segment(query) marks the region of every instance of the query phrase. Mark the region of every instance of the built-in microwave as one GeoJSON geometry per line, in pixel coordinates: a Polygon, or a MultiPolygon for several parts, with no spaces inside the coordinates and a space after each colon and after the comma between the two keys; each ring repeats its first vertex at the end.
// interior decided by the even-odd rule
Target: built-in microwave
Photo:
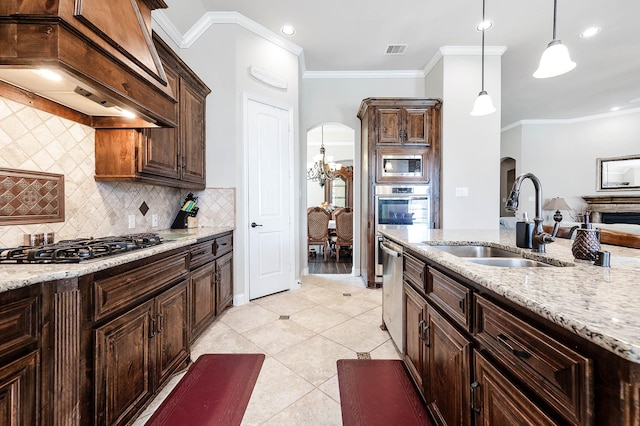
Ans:
{"type": "Polygon", "coordinates": [[[378,153],[377,183],[392,182],[428,182],[428,164],[427,159],[428,151],[425,149],[408,149],[392,149],[388,150],[380,149],[378,153]]]}

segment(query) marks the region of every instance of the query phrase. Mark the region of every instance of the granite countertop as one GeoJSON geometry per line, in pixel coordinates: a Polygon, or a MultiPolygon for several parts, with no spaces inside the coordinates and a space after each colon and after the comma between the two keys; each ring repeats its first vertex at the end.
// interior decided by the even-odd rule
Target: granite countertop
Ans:
{"type": "Polygon", "coordinates": [[[175,230],[162,230],[156,232],[163,238],[163,243],[152,247],[136,250],[119,255],[83,261],[79,263],[53,264],[0,264],[0,292],[9,290],[47,281],[79,277],[88,274],[178,248],[190,245],[201,239],[227,232],[232,231],[234,227],[208,227],[206,228],[199,228],[175,230]]]}
{"type": "Polygon", "coordinates": [[[411,227],[407,229],[388,229],[379,231],[391,239],[525,308],[634,363],[640,363],[640,322],[637,317],[640,306],[640,250],[606,245],[601,248],[611,253],[611,267],[607,268],[576,262],[571,252],[572,241],[563,239],[547,245],[545,254],[535,254],[525,249],[518,249],[515,244],[515,232],[508,231],[446,230],[411,227]],[[436,248],[445,244],[463,245],[468,244],[492,245],[498,247],[509,247],[524,253],[525,257],[557,264],[574,265],[562,267],[508,268],[475,264],[436,248]]]}

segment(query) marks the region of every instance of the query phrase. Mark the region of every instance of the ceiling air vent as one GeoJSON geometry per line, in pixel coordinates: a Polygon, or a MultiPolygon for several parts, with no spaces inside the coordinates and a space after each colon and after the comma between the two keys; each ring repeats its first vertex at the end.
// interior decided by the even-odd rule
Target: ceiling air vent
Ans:
{"type": "Polygon", "coordinates": [[[387,46],[385,54],[390,55],[400,55],[404,54],[407,48],[407,44],[391,44],[387,46]]]}

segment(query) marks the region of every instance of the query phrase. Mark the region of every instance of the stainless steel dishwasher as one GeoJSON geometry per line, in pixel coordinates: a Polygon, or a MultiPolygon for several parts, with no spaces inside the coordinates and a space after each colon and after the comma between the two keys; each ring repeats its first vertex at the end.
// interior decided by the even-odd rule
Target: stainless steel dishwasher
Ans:
{"type": "Polygon", "coordinates": [[[383,326],[389,331],[390,335],[398,350],[403,354],[403,306],[403,284],[402,280],[403,274],[403,247],[384,238],[379,239],[379,248],[382,252],[383,274],[383,282],[382,287],[383,299],[382,308],[383,326]]]}

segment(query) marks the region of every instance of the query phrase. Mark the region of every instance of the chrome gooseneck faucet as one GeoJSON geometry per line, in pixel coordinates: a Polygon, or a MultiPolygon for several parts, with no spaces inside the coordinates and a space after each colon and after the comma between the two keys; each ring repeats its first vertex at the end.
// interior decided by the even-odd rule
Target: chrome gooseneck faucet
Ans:
{"type": "Polygon", "coordinates": [[[510,194],[505,204],[506,210],[514,212],[517,210],[519,202],[519,194],[521,185],[524,180],[528,178],[532,181],[535,189],[535,206],[534,229],[532,239],[532,251],[542,253],[546,252],[545,244],[554,242],[555,238],[550,234],[544,232],[542,224],[542,188],[539,179],[531,173],[526,173],[517,177],[514,183],[510,194]]]}

